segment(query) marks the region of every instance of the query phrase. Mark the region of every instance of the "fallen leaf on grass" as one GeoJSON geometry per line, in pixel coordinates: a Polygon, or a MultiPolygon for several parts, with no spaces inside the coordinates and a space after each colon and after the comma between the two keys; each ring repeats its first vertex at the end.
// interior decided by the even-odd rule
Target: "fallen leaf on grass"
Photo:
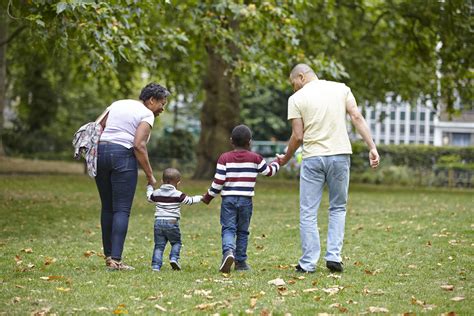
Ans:
{"type": "Polygon", "coordinates": [[[362,262],[358,261],[355,261],[354,264],[354,266],[362,266],[363,265],[362,262]]]}
{"type": "Polygon", "coordinates": [[[373,271],[366,269],[364,270],[365,274],[371,275],[375,275],[381,272],[381,269],[377,269],[373,271]]]}
{"type": "Polygon", "coordinates": [[[465,297],[461,296],[457,296],[459,297],[455,297],[451,298],[451,300],[457,302],[461,301],[465,299],[465,297]]]}
{"type": "Polygon", "coordinates": [[[288,280],[288,284],[290,284],[291,285],[296,283],[296,281],[294,280],[288,280]]]}
{"type": "Polygon", "coordinates": [[[20,302],[21,298],[19,297],[15,297],[12,299],[12,303],[14,304],[20,302]]]}
{"type": "Polygon", "coordinates": [[[157,304],[155,304],[154,307],[159,310],[163,312],[167,312],[167,309],[157,304]]]}
{"type": "Polygon", "coordinates": [[[328,306],[331,308],[337,308],[340,312],[344,313],[348,311],[349,310],[345,307],[344,307],[339,303],[335,303],[328,306]]]}
{"type": "Polygon", "coordinates": [[[330,296],[334,295],[341,291],[344,287],[340,286],[332,286],[334,287],[326,288],[322,289],[322,291],[326,293],[330,296]]]}
{"type": "Polygon", "coordinates": [[[183,298],[188,299],[192,298],[192,295],[185,294],[184,293],[183,298]]]}
{"type": "Polygon", "coordinates": [[[283,286],[279,286],[277,289],[277,290],[279,294],[279,295],[283,296],[287,296],[289,293],[288,294],[288,290],[287,288],[283,286]]]}
{"type": "Polygon", "coordinates": [[[203,310],[213,309],[214,307],[221,308],[226,307],[230,307],[230,303],[227,301],[216,301],[218,302],[206,303],[200,304],[195,306],[196,309],[203,310]]]}
{"type": "Polygon", "coordinates": [[[458,315],[453,311],[450,311],[452,312],[444,313],[440,314],[440,316],[454,316],[458,315]]]}
{"type": "Polygon", "coordinates": [[[56,258],[46,257],[44,261],[44,265],[50,265],[56,262],[57,260],[56,258]]]}
{"type": "Polygon", "coordinates": [[[318,288],[309,288],[302,291],[305,293],[309,293],[313,292],[318,291],[318,288]]]}
{"type": "Polygon", "coordinates": [[[22,249],[21,251],[27,253],[33,253],[33,252],[32,248],[24,248],[26,249],[22,249]]]}
{"type": "Polygon", "coordinates": [[[298,276],[297,279],[299,280],[303,280],[307,277],[302,276],[298,276]]]}
{"type": "Polygon", "coordinates": [[[40,277],[40,279],[48,281],[60,280],[64,278],[64,276],[53,276],[55,275],[52,276],[40,277]]]}
{"type": "Polygon", "coordinates": [[[48,314],[51,308],[52,307],[44,307],[37,311],[35,311],[30,315],[37,316],[44,316],[48,314]]]}
{"type": "Polygon", "coordinates": [[[107,311],[110,310],[106,307],[98,307],[97,310],[100,311],[107,311]]]}
{"type": "Polygon", "coordinates": [[[254,309],[257,303],[257,299],[255,298],[251,298],[250,301],[250,308],[253,309],[254,309]]]}
{"type": "Polygon", "coordinates": [[[20,256],[16,255],[14,259],[15,259],[17,265],[20,265],[22,262],[22,260],[20,256]]]}
{"type": "Polygon", "coordinates": [[[281,286],[286,285],[285,281],[282,279],[280,278],[276,278],[278,279],[275,279],[268,281],[268,284],[278,286],[278,287],[281,286]]]}
{"type": "Polygon", "coordinates": [[[68,292],[72,289],[69,288],[59,287],[55,289],[62,292],[68,292]]]}
{"type": "Polygon", "coordinates": [[[441,289],[448,291],[453,291],[454,287],[453,285],[441,285],[441,287],[440,285],[441,289]]]}
{"type": "Polygon", "coordinates": [[[90,257],[95,254],[95,251],[89,250],[85,252],[84,251],[84,256],[88,258],[89,257],[90,257]]]}
{"type": "Polygon", "coordinates": [[[266,293],[263,291],[258,292],[260,293],[254,294],[250,297],[252,298],[259,298],[265,295],[266,293]]]}
{"type": "Polygon", "coordinates": [[[424,310],[431,310],[436,307],[436,305],[428,304],[425,303],[427,302],[421,301],[417,299],[413,296],[411,298],[411,304],[416,305],[422,306],[424,310]]]}
{"type": "Polygon", "coordinates": [[[17,288],[24,289],[25,287],[26,286],[16,285],[14,286],[17,288]]]}
{"type": "Polygon", "coordinates": [[[290,268],[290,266],[288,265],[278,265],[276,268],[280,270],[286,270],[290,268]]]}
{"type": "Polygon", "coordinates": [[[408,265],[408,268],[412,269],[416,269],[417,267],[418,266],[411,264],[413,265],[408,265]]]}
{"type": "Polygon", "coordinates": [[[328,275],[327,278],[340,279],[341,279],[341,275],[337,274],[334,274],[332,273],[328,275]]]}
{"type": "Polygon", "coordinates": [[[128,314],[128,310],[124,309],[126,308],[126,305],[124,304],[119,304],[115,310],[114,309],[113,314],[128,314]]]}
{"type": "Polygon", "coordinates": [[[389,311],[389,310],[383,307],[378,307],[370,306],[368,309],[369,312],[374,313],[388,313],[389,311]]]}

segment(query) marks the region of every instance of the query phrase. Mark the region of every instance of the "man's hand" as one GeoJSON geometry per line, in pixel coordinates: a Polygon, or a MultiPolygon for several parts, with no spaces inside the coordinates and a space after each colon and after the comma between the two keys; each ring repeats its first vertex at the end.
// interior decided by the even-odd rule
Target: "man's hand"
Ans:
{"type": "Polygon", "coordinates": [[[157,181],[153,175],[152,174],[149,178],[148,176],[148,185],[150,185],[154,188],[157,182],[157,181]]]}
{"type": "Polygon", "coordinates": [[[291,158],[287,158],[285,154],[276,154],[276,158],[278,163],[279,163],[280,166],[285,166],[283,165],[287,164],[290,159],[291,158]]]}
{"type": "Polygon", "coordinates": [[[376,169],[378,166],[380,161],[380,157],[378,153],[376,148],[369,150],[369,161],[371,168],[376,169]]]}

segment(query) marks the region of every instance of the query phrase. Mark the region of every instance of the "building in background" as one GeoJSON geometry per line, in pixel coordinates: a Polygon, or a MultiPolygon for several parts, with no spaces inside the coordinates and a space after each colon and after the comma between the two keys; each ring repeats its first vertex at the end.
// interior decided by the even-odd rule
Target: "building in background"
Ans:
{"type": "Polygon", "coordinates": [[[375,107],[366,107],[365,112],[365,117],[371,131],[373,137],[376,144],[420,144],[440,146],[474,146],[474,111],[464,111],[460,116],[449,118],[448,114],[444,113],[440,114],[433,107],[430,101],[423,103],[419,102],[413,106],[408,103],[392,102],[389,97],[387,104],[377,103],[375,107]]]}

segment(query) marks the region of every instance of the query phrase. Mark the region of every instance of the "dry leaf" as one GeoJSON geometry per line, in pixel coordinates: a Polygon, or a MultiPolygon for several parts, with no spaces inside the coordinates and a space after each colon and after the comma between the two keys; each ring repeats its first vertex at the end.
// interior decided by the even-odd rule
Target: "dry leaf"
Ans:
{"type": "Polygon", "coordinates": [[[288,284],[290,284],[291,285],[296,283],[296,281],[294,280],[288,280],[288,284]]]}
{"type": "Polygon", "coordinates": [[[48,314],[51,308],[52,307],[44,307],[37,311],[35,311],[31,314],[34,316],[44,316],[48,314]]]}
{"type": "Polygon", "coordinates": [[[288,293],[288,289],[286,287],[282,286],[281,286],[277,288],[278,293],[282,296],[286,296],[290,293],[288,293]]]}
{"type": "Polygon", "coordinates": [[[339,303],[336,303],[332,304],[328,307],[332,308],[336,308],[340,310],[339,311],[343,313],[348,311],[348,309],[344,307],[339,303]]]}
{"type": "Polygon", "coordinates": [[[454,287],[453,285],[441,285],[440,287],[444,290],[449,291],[453,291],[454,287]]]}
{"type": "Polygon", "coordinates": [[[457,314],[453,311],[446,313],[442,313],[441,316],[456,316],[457,314]]]}
{"type": "Polygon", "coordinates": [[[457,302],[461,301],[465,299],[466,298],[462,296],[459,296],[451,298],[451,300],[457,302]]]}
{"type": "Polygon", "coordinates": [[[417,267],[418,266],[411,264],[413,265],[408,265],[408,268],[412,269],[416,269],[417,267]]]}
{"type": "Polygon", "coordinates": [[[377,269],[373,271],[371,271],[367,269],[365,269],[364,272],[369,275],[375,275],[381,272],[381,269],[377,269]]]}
{"type": "Polygon", "coordinates": [[[33,253],[33,252],[32,248],[24,248],[26,249],[22,249],[21,251],[27,253],[33,253]]]}
{"type": "Polygon", "coordinates": [[[389,310],[383,307],[378,307],[370,306],[368,309],[369,312],[374,313],[388,313],[389,311],[389,310]]]}
{"type": "Polygon", "coordinates": [[[255,307],[257,303],[257,299],[255,298],[251,298],[250,301],[250,308],[253,308],[251,309],[255,308],[255,307]]]}
{"type": "Polygon", "coordinates": [[[341,291],[344,288],[341,286],[332,286],[334,287],[326,288],[322,289],[322,291],[328,294],[330,295],[328,296],[334,295],[341,291]]]}
{"type": "Polygon", "coordinates": [[[159,310],[163,312],[167,312],[166,308],[163,307],[157,304],[155,304],[154,307],[159,310]]]}
{"type": "Polygon", "coordinates": [[[309,293],[313,292],[318,291],[318,288],[309,288],[302,291],[305,293],[309,293]]]}
{"type": "Polygon", "coordinates": [[[49,265],[56,262],[57,260],[56,258],[46,257],[44,263],[44,265],[49,265]]]}
{"type": "Polygon", "coordinates": [[[268,281],[268,284],[273,285],[280,287],[281,286],[286,285],[285,281],[283,279],[279,278],[276,279],[268,281]]]}
{"type": "Polygon", "coordinates": [[[297,279],[299,280],[303,280],[307,277],[302,276],[298,276],[297,279]]]}
{"type": "Polygon", "coordinates": [[[362,266],[363,265],[362,262],[358,261],[355,261],[354,264],[356,266],[362,266]]]}
{"type": "Polygon", "coordinates": [[[289,265],[278,265],[276,268],[280,270],[285,270],[289,269],[289,265]]]}
{"type": "Polygon", "coordinates": [[[15,258],[16,264],[19,265],[22,263],[22,260],[20,256],[16,255],[15,258]]]}
{"type": "Polygon", "coordinates": [[[424,306],[425,302],[418,300],[413,296],[411,298],[411,304],[416,305],[424,306]]]}
{"type": "Polygon", "coordinates": [[[68,292],[72,289],[68,288],[59,287],[55,289],[62,292],[68,292]]]}
{"type": "Polygon", "coordinates": [[[19,297],[15,297],[12,299],[12,303],[14,304],[20,302],[21,298],[19,297]]]}
{"type": "Polygon", "coordinates": [[[84,251],[84,256],[86,257],[90,257],[95,254],[95,251],[89,250],[85,252],[84,251]]]}
{"type": "Polygon", "coordinates": [[[262,309],[260,313],[260,316],[270,316],[271,314],[271,312],[266,309],[262,309]]]}
{"type": "Polygon", "coordinates": [[[45,277],[41,277],[39,278],[43,280],[50,281],[59,280],[65,278],[62,276],[49,276],[45,277]]]}
{"type": "Polygon", "coordinates": [[[259,298],[265,295],[266,293],[263,291],[258,292],[260,293],[254,294],[250,297],[252,298],[259,298]]]}
{"type": "Polygon", "coordinates": [[[341,279],[341,275],[337,274],[334,274],[332,273],[328,275],[327,278],[340,279],[341,279]]]}
{"type": "Polygon", "coordinates": [[[16,285],[14,286],[17,288],[24,289],[25,287],[26,286],[16,285]]]}

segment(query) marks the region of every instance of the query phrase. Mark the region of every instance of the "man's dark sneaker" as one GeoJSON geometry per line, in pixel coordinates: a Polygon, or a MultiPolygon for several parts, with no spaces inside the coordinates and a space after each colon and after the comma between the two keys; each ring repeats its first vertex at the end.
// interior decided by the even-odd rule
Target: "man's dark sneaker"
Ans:
{"type": "Polygon", "coordinates": [[[343,268],[342,263],[331,261],[327,261],[326,263],[326,267],[332,272],[343,272],[343,268]]]}
{"type": "Polygon", "coordinates": [[[247,261],[241,261],[243,262],[236,261],[235,264],[235,270],[238,271],[246,271],[251,270],[250,266],[245,262],[247,261]]]}
{"type": "Polygon", "coordinates": [[[308,271],[304,269],[298,264],[295,268],[295,271],[299,273],[313,273],[316,271],[308,271]]]}
{"type": "Polygon", "coordinates": [[[181,267],[178,261],[176,260],[170,260],[170,264],[173,270],[175,270],[180,271],[181,269],[181,267]]]}
{"type": "Polygon", "coordinates": [[[219,271],[223,273],[230,273],[232,265],[233,265],[234,261],[234,256],[232,250],[228,250],[224,255],[222,261],[219,271]]]}

